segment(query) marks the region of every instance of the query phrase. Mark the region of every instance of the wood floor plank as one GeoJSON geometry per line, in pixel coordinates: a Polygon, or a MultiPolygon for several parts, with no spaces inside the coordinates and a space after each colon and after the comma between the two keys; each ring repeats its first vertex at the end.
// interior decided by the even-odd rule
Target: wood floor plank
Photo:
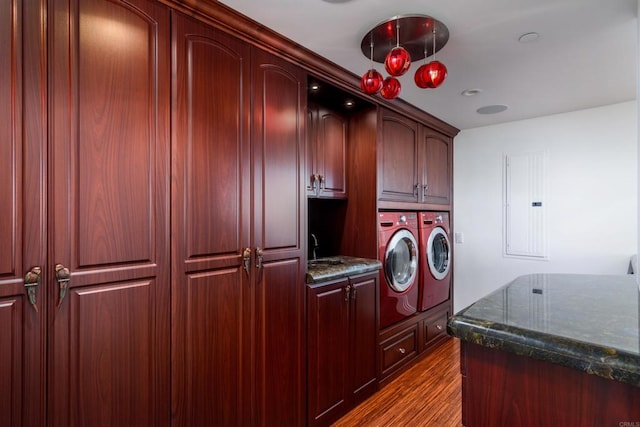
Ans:
{"type": "Polygon", "coordinates": [[[457,427],[461,426],[461,385],[459,340],[451,338],[404,373],[389,383],[378,392],[335,423],[334,427],[366,426],[371,427],[394,426],[457,427]]]}

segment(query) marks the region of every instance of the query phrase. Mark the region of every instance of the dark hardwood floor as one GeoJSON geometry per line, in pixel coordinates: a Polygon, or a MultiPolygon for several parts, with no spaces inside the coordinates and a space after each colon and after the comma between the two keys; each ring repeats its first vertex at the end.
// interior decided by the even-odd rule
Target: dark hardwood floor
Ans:
{"type": "Polygon", "coordinates": [[[459,340],[451,338],[408,370],[385,386],[374,395],[335,423],[333,427],[362,426],[372,427],[385,426],[412,426],[455,427],[461,426],[461,379],[459,367],[459,340]]]}

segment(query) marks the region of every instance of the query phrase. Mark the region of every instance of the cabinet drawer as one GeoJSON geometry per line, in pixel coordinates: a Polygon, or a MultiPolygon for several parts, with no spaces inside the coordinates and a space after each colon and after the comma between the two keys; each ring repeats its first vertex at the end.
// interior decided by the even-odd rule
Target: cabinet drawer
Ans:
{"type": "Polygon", "coordinates": [[[428,319],[426,322],[426,342],[428,343],[439,336],[446,332],[446,326],[448,315],[447,311],[438,317],[433,319],[428,319]]]}
{"type": "Polygon", "coordinates": [[[417,324],[404,330],[381,343],[382,376],[385,377],[406,363],[417,355],[417,324]]]}
{"type": "Polygon", "coordinates": [[[424,321],[423,325],[422,334],[423,341],[421,345],[423,351],[435,344],[441,339],[447,336],[446,333],[446,327],[449,316],[449,310],[441,308],[428,316],[424,321]]]}

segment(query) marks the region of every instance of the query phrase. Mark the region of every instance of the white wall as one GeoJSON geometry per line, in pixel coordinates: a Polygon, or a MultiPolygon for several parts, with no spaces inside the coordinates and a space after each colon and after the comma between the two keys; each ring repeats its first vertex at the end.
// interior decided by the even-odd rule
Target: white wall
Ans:
{"type": "Polygon", "coordinates": [[[464,243],[454,243],[454,313],[521,275],[536,272],[607,274],[623,274],[627,272],[629,257],[638,250],[637,177],[638,147],[637,103],[632,101],[604,107],[461,131],[454,142],[454,231],[464,233],[464,243]],[[502,248],[502,154],[542,150],[548,153],[546,210],[549,259],[545,261],[504,258],[502,248]]]}

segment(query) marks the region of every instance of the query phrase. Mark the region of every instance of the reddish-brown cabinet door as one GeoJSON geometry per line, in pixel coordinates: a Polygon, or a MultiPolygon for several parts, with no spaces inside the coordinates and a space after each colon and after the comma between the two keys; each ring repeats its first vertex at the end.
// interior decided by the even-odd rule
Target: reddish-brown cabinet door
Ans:
{"type": "Polygon", "coordinates": [[[253,115],[252,119],[253,187],[253,207],[252,232],[255,250],[254,262],[252,268],[255,275],[254,292],[255,331],[253,337],[255,348],[255,425],[303,425],[305,421],[305,371],[304,276],[306,269],[302,234],[306,203],[303,180],[306,97],[306,74],[300,69],[265,52],[255,49],[253,65],[253,115]]]}
{"type": "Polygon", "coordinates": [[[204,24],[175,12],[172,19],[173,45],[172,181],[172,380],[173,424],[177,426],[214,425],[247,425],[250,420],[250,348],[247,341],[250,329],[249,284],[255,268],[250,258],[244,265],[243,254],[246,247],[250,256],[253,251],[249,239],[250,179],[249,123],[250,47],[204,24]]]}
{"type": "Polygon", "coordinates": [[[168,425],[170,420],[170,349],[169,192],[170,16],[168,8],[151,0],[62,0],[50,2],[49,19],[50,174],[48,198],[51,216],[48,267],[52,272],[47,283],[49,296],[48,418],[51,426],[168,425]],[[57,282],[53,266],[58,264],[62,279],[69,275],[69,281],[57,282]]]}
{"type": "Polygon", "coordinates": [[[418,149],[419,145],[418,124],[411,120],[396,113],[380,108],[378,144],[378,188],[379,200],[406,202],[419,202],[419,195],[419,177],[418,149]]]}
{"type": "Polygon", "coordinates": [[[351,374],[350,383],[351,398],[353,406],[373,394],[377,389],[377,376],[376,372],[377,352],[377,329],[376,325],[378,300],[378,275],[368,275],[351,278],[350,335],[350,370],[351,374]]]}
{"type": "Polygon", "coordinates": [[[308,125],[307,156],[307,191],[309,196],[327,198],[347,198],[346,183],[346,177],[347,127],[347,119],[339,113],[321,106],[310,105],[308,114],[309,120],[308,125]]]}
{"type": "MultiPolygon", "coordinates": [[[[328,425],[338,419],[345,411],[350,399],[349,342],[350,338],[349,318],[350,290],[348,278],[340,281],[309,287],[307,293],[308,390],[308,426],[328,425]]],[[[375,328],[375,319],[372,320],[375,328]]]]}
{"type": "Polygon", "coordinates": [[[46,255],[46,176],[45,113],[42,109],[45,99],[46,77],[43,71],[44,61],[43,31],[44,7],[39,1],[3,0],[0,4],[0,69],[0,207],[0,351],[0,426],[38,426],[44,424],[45,406],[45,364],[44,351],[45,347],[46,293],[44,288],[46,255]],[[36,280],[37,276],[32,274],[34,306],[30,303],[25,286],[25,275],[35,268],[40,268],[40,281],[36,280]]]}
{"type": "Polygon", "coordinates": [[[452,138],[446,136],[423,126],[422,135],[422,192],[422,202],[429,204],[449,205],[451,200],[452,162],[452,138]]]}

